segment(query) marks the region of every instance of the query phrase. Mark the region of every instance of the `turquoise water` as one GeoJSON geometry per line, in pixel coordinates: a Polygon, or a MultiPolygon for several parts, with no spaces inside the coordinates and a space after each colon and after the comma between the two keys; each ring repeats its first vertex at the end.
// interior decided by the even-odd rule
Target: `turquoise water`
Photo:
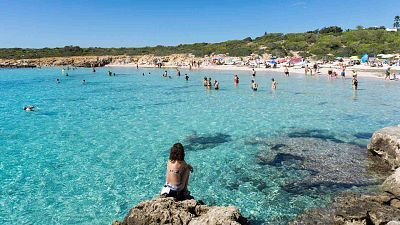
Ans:
{"type": "MultiPolygon", "coordinates": [[[[193,165],[195,171],[191,174],[190,189],[195,197],[211,204],[225,205],[234,204],[256,224],[272,224],[285,223],[303,210],[325,204],[335,190],[293,193],[284,188],[288,181],[307,176],[304,172],[258,162],[257,155],[267,148],[262,143],[300,130],[304,133],[326,132],[330,135],[316,138],[333,140],[337,143],[365,147],[372,132],[382,127],[400,124],[399,109],[400,83],[373,79],[359,78],[359,91],[351,91],[351,80],[329,80],[322,76],[315,78],[300,76],[284,77],[280,74],[258,72],[257,79],[261,90],[257,92],[250,91],[251,72],[239,72],[240,86],[234,88],[232,72],[206,71],[190,71],[190,82],[175,76],[175,72],[171,69],[172,79],[162,77],[163,70],[150,69],[144,70],[121,68],[111,69],[118,75],[112,78],[106,75],[107,68],[98,69],[95,74],[89,69],[68,70],[69,77],[61,76],[60,68],[39,69],[0,69],[0,147],[0,224],[110,224],[113,219],[122,219],[131,207],[141,201],[154,197],[159,193],[164,181],[166,162],[170,146],[180,140],[187,148],[187,161],[193,165]],[[204,74],[220,81],[220,90],[207,90],[201,85],[204,74]],[[22,107],[31,103],[39,108],[36,112],[24,112],[22,107]],[[270,80],[273,76],[277,79],[278,89],[273,93],[270,89],[270,80]],[[61,84],[56,84],[56,78],[61,78],[61,84]],[[88,82],[84,85],[80,84],[83,79],[88,82]]],[[[325,151],[315,146],[312,151],[325,151]]]]}

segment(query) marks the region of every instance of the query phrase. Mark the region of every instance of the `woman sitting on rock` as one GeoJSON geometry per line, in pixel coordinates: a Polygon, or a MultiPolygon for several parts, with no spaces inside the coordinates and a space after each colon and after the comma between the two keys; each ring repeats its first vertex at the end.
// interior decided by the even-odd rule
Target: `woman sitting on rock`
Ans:
{"type": "Polygon", "coordinates": [[[170,151],[170,155],[167,164],[166,179],[166,183],[160,194],[165,197],[173,197],[179,201],[187,199],[192,199],[188,190],[189,175],[193,170],[192,166],[186,163],[184,159],[185,154],[183,145],[181,143],[177,143],[172,146],[170,151]]]}

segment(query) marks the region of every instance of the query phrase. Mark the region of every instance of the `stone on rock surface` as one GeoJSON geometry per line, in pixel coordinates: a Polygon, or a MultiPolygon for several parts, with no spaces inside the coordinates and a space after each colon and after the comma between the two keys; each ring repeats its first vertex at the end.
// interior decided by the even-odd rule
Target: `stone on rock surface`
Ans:
{"type": "Polygon", "coordinates": [[[383,191],[388,192],[394,195],[398,198],[400,198],[400,168],[396,169],[395,173],[388,177],[385,181],[382,186],[383,191]]]}
{"type": "Polygon", "coordinates": [[[242,217],[238,209],[233,206],[224,207],[203,205],[195,200],[176,201],[172,198],[158,198],[149,201],[145,201],[132,208],[128,214],[122,222],[116,221],[112,223],[115,225],[153,225],[157,224],[180,225],[214,225],[218,224],[225,225],[247,225],[248,223],[246,219],[242,217]]]}
{"type": "Polygon", "coordinates": [[[400,127],[398,126],[396,127],[387,127],[379,130],[374,133],[368,146],[369,151],[371,151],[375,155],[382,157],[392,168],[396,168],[400,166],[400,127]]]}
{"type": "MultiPolygon", "coordinates": [[[[381,195],[366,195],[347,193],[342,196],[336,198],[332,204],[325,208],[319,209],[312,209],[299,216],[293,221],[289,223],[293,225],[308,224],[374,224],[385,224],[391,221],[395,221],[400,219],[400,209],[395,208],[388,205],[388,194],[385,193],[381,195]]],[[[395,198],[393,196],[389,198],[395,198]]]]}
{"type": "Polygon", "coordinates": [[[400,221],[389,221],[391,222],[387,223],[387,225],[400,225],[400,221]]]}

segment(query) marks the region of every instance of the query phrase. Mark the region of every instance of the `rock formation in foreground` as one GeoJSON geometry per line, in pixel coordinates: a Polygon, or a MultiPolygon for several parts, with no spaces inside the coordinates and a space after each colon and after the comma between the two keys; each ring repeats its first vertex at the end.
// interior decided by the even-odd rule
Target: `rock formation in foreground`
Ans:
{"type": "Polygon", "coordinates": [[[368,146],[368,150],[373,154],[384,159],[392,168],[400,167],[400,127],[387,127],[379,130],[374,133],[368,146]]]}
{"type": "Polygon", "coordinates": [[[338,197],[329,205],[325,208],[311,209],[300,215],[293,221],[289,223],[293,225],[308,224],[333,224],[337,225],[341,224],[364,225],[381,225],[385,224],[394,225],[400,225],[400,168],[396,167],[400,167],[400,127],[386,127],[375,132],[368,147],[369,151],[379,159],[394,169],[397,168],[393,174],[388,177],[381,186],[381,192],[370,194],[364,194],[346,193],[338,197]]]}
{"type": "Polygon", "coordinates": [[[180,225],[248,225],[247,219],[241,216],[241,215],[237,207],[231,206],[207,206],[198,201],[194,200],[176,201],[172,198],[157,198],[152,200],[143,202],[132,208],[122,222],[118,221],[113,222],[113,225],[153,225],[157,224],[180,225]]]}

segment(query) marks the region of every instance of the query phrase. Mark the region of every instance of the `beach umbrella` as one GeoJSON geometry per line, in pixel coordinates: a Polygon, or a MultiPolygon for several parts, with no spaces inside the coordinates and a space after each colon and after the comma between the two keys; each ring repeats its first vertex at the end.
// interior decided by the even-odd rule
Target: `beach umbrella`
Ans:
{"type": "Polygon", "coordinates": [[[359,57],[357,56],[351,56],[350,59],[353,60],[359,60],[359,57]]]}
{"type": "Polygon", "coordinates": [[[385,55],[381,56],[381,58],[385,59],[389,59],[394,57],[394,55],[390,54],[385,55]]]}
{"type": "Polygon", "coordinates": [[[369,57],[368,54],[367,54],[363,55],[363,57],[361,58],[361,62],[365,63],[366,62],[367,62],[369,57]]]}

